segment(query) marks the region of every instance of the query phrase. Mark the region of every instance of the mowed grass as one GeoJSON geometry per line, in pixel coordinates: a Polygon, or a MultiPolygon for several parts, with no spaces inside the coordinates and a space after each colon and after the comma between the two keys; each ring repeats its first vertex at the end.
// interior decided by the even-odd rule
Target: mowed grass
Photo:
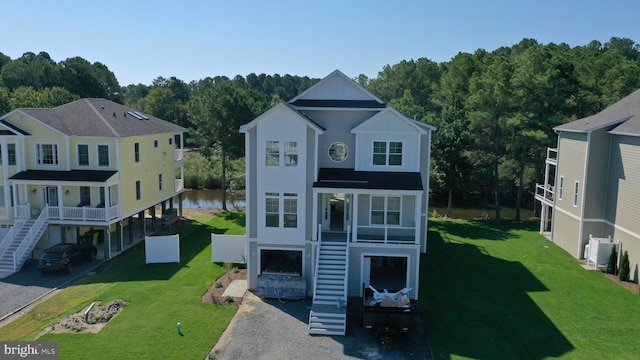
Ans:
{"type": "Polygon", "coordinates": [[[59,357],[64,359],[204,359],[238,309],[234,306],[217,306],[201,302],[201,296],[215,280],[230,269],[211,263],[210,237],[212,232],[230,234],[244,234],[244,215],[235,213],[224,213],[214,217],[197,217],[190,226],[181,230],[180,235],[181,264],[145,264],[144,245],[140,244],[100,267],[96,275],[85,277],[75,284],[64,289],[17,320],[0,329],[0,340],[35,340],[59,342],[59,357]],[[115,299],[124,299],[129,303],[124,310],[114,318],[98,334],[48,334],[47,329],[57,320],[87,307],[92,301],[99,300],[105,303],[115,299]],[[182,337],[177,330],[177,322],[181,322],[182,337]]]}
{"type": "Polygon", "coordinates": [[[421,271],[420,298],[419,304],[435,359],[540,359],[551,358],[574,359],[640,359],[640,297],[615,283],[597,271],[586,271],[574,258],[538,233],[536,223],[500,221],[464,221],[430,220],[428,253],[423,255],[421,271]]]}

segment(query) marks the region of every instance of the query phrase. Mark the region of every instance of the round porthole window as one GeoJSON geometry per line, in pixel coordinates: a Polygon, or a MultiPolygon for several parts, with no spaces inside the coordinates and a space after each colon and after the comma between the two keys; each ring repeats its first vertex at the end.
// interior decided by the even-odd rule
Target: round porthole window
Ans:
{"type": "Polygon", "coordinates": [[[345,144],[340,142],[337,142],[332,144],[329,148],[329,156],[333,161],[337,162],[341,162],[346,159],[346,158],[348,154],[347,148],[345,144]]]}

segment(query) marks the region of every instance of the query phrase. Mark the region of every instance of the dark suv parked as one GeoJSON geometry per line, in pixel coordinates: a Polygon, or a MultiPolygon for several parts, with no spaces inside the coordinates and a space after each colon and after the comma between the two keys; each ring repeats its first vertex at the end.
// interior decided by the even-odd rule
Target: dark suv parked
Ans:
{"type": "Polygon", "coordinates": [[[38,269],[43,272],[60,271],[64,270],[68,273],[72,273],[76,265],[82,261],[89,261],[95,259],[97,254],[97,249],[93,246],[85,244],[62,243],[53,246],[45,251],[38,264],[38,269]]]}

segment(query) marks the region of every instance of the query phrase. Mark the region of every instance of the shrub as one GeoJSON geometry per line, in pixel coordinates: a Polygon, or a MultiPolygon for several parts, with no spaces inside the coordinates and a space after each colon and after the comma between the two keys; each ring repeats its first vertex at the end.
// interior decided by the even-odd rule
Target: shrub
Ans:
{"type": "MultiPolygon", "coordinates": [[[[607,268],[607,273],[612,274],[616,274],[617,258],[617,253],[616,246],[617,245],[613,244],[609,258],[607,268]]],[[[595,251],[591,249],[590,249],[590,251],[595,251]]]]}
{"type": "Polygon", "coordinates": [[[223,286],[223,284],[219,282],[216,282],[215,285],[216,288],[222,288],[223,286]]]}
{"type": "Polygon", "coordinates": [[[630,266],[629,262],[628,253],[627,251],[624,251],[619,270],[619,279],[622,281],[628,281],[630,276],[630,266]]]}

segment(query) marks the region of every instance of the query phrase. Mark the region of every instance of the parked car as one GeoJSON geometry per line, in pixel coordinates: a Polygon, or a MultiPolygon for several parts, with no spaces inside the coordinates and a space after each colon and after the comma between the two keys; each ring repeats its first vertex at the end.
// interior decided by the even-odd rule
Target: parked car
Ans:
{"type": "Polygon", "coordinates": [[[43,272],[64,271],[68,273],[72,273],[75,267],[75,265],[83,261],[89,261],[95,259],[97,254],[97,249],[89,244],[61,243],[53,246],[45,251],[38,264],[38,269],[43,272]]]}

